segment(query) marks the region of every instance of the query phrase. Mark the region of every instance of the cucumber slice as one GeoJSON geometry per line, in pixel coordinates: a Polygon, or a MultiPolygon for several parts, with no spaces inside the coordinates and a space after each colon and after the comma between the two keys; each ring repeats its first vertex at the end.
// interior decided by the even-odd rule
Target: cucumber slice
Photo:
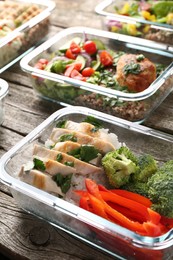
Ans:
{"type": "Polygon", "coordinates": [[[95,71],[99,69],[101,65],[101,64],[98,54],[97,56],[97,60],[92,61],[92,67],[95,71]]]}
{"type": "Polygon", "coordinates": [[[70,46],[73,41],[77,44],[80,44],[81,40],[81,38],[80,37],[76,37],[72,39],[64,44],[64,45],[59,48],[59,51],[65,52],[66,50],[70,48],[70,46]]]}
{"type": "Polygon", "coordinates": [[[104,50],[105,49],[105,45],[104,44],[101,40],[97,39],[92,39],[93,43],[94,41],[96,45],[98,50],[104,50]]]}
{"type": "Polygon", "coordinates": [[[84,69],[84,68],[86,64],[86,60],[82,55],[78,55],[75,61],[76,62],[80,62],[82,65],[81,70],[84,69]]]}

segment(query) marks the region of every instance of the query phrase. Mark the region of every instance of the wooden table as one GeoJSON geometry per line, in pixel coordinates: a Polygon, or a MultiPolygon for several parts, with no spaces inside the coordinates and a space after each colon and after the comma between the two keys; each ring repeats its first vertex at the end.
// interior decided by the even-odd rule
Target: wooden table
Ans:
{"type": "MultiPolygon", "coordinates": [[[[90,247],[82,242],[77,240],[64,232],[57,229],[20,209],[13,198],[8,188],[1,184],[0,185],[0,252],[4,255],[11,259],[32,259],[38,260],[42,259],[71,260],[92,260],[102,259],[107,260],[112,258],[90,247]],[[48,240],[44,237],[45,229],[50,236],[48,240]],[[40,231],[41,236],[37,237],[40,231]],[[42,234],[43,236],[41,241],[42,234]]],[[[5,110],[6,110],[5,119],[0,129],[0,157],[13,146],[45,119],[55,111],[60,108],[60,105],[53,104],[42,100],[34,96],[31,83],[26,73],[21,71],[19,64],[16,64],[0,76],[9,82],[9,93],[6,99],[5,110]]],[[[53,34],[67,27],[74,26],[85,26],[97,28],[102,28],[102,18],[95,14],[94,9],[95,5],[102,1],[98,0],[88,0],[84,1],[78,0],[56,0],[57,5],[52,15],[51,20],[50,32],[53,34]]],[[[173,92],[150,117],[144,125],[173,134],[173,92]]]]}

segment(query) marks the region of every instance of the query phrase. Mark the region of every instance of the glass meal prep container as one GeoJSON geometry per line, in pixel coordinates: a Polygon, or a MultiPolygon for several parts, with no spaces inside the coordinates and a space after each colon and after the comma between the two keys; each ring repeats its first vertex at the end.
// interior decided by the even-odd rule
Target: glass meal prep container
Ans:
{"type": "Polygon", "coordinates": [[[0,73],[1,73],[17,61],[32,47],[37,44],[47,35],[49,28],[49,18],[51,13],[55,7],[55,3],[52,1],[42,1],[34,0],[30,1],[26,0],[25,1],[15,0],[13,1],[7,0],[3,1],[0,1],[0,56],[0,73]]]}
{"type": "MultiPolygon", "coordinates": [[[[42,98],[57,102],[63,105],[74,105],[85,106],[94,109],[135,122],[143,122],[149,115],[166,97],[172,90],[173,82],[173,62],[172,64],[173,53],[166,50],[164,45],[153,43],[147,40],[141,40],[138,44],[135,39],[132,37],[84,27],[74,27],[63,30],[32,51],[22,59],[20,64],[22,69],[27,72],[32,82],[36,94],[42,98]],[[106,87],[99,85],[99,83],[78,80],[77,78],[68,77],[64,74],[51,72],[50,69],[45,70],[37,66],[35,66],[40,59],[51,61],[57,59],[56,56],[60,48],[66,48],[66,47],[70,41],[86,38],[86,37],[90,40],[94,39],[111,50],[117,51],[117,55],[124,53],[130,53],[136,55],[143,55],[155,63],[163,65],[165,69],[161,74],[148,88],[143,91],[134,93],[132,92],[123,91],[123,88],[116,89],[116,85],[114,79],[113,80],[114,74],[111,75],[113,87],[105,85],[106,87]]],[[[111,73],[111,69],[103,71],[103,74],[111,73]]],[[[143,80],[141,77],[139,86],[143,80]]],[[[104,74],[103,76],[103,85],[104,83],[104,74]]]]}
{"type": "Polygon", "coordinates": [[[110,31],[127,35],[130,35],[134,37],[142,38],[162,43],[173,46],[173,3],[170,1],[145,1],[113,0],[105,0],[96,6],[95,11],[100,15],[104,16],[104,27],[110,31]],[[157,9],[153,11],[151,5],[159,5],[154,8],[157,9]],[[161,4],[163,6],[158,6],[161,4]]]}
{"type": "Polygon", "coordinates": [[[8,93],[8,84],[5,80],[1,79],[0,80],[0,125],[2,124],[4,117],[4,112],[5,114],[4,107],[5,98],[8,93]]]}
{"type": "Polygon", "coordinates": [[[42,123],[5,154],[0,158],[0,180],[10,187],[12,194],[21,208],[45,220],[68,233],[113,256],[123,259],[172,259],[173,253],[173,243],[172,230],[160,236],[154,237],[144,236],[140,235],[121,226],[113,223],[88,211],[81,208],[76,204],[57,196],[57,194],[42,190],[43,180],[36,188],[19,177],[22,165],[25,165],[25,170],[29,169],[29,163],[32,159],[34,146],[39,145],[43,146],[48,139],[52,130],[57,126],[57,122],[63,122],[69,120],[79,123],[87,117],[93,117],[101,122],[103,128],[109,129],[109,131],[117,136],[119,142],[123,142],[133,151],[137,154],[148,153],[154,157],[158,162],[163,163],[173,158],[173,136],[121,119],[90,109],[82,107],[74,106],[64,108],[57,111],[49,117],[42,123]]]}

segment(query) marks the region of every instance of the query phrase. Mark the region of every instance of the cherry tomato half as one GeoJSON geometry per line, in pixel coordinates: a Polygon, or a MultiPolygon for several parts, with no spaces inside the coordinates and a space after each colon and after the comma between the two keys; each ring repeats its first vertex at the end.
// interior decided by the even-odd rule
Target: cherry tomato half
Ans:
{"type": "Polygon", "coordinates": [[[41,60],[40,58],[38,62],[42,64],[47,65],[49,61],[47,59],[41,58],[41,60]]]}
{"type": "Polygon", "coordinates": [[[66,57],[70,59],[74,59],[74,61],[76,57],[72,52],[70,48],[68,49],[67,50],[65,54],[66,57]]]}
{"type": "Polygon", "coordinates": [[[95,42],[91,41],[86,41],[83,46],[84,50],[89,54],[91,55],[96,53],[97,49],[95,42]]]}
{"type": "Polygon", "coordinates": [[[81,52],[81,50],[80,46],[73,41],[72,42],[70,46],[70,49],[73,54],[77,54],[81,52]]]}
{"type": "Polygon", "coordinates": [[[94,69],[90,67],[87,67],[82,70],[82,75],[85,77],[90,77],[93,73],[94,75],[95,70],[94,69]]]}
{"type": "Polygon", "coordinates": [[[105,66],[111,66],[113,63],[113,59],[111,55],[106,51],[102,51],[100,54],[100,62],[105,66]]]}

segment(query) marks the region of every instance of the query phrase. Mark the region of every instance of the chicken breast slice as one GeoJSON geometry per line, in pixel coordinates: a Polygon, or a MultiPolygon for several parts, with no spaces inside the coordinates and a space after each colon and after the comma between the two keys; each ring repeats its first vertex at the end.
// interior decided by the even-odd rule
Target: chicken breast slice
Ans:
{"type": "Polygon", "coordinates": [[[51,176],[48,174],[46,174],[38,170],[33,169],[27,172],[24,171],[24,167],[22,167],[20,173],[20,180],[21,180],[40,189],[41,189],[50,193],[53,193],[63,196],[65,195],[62,193],[60,186],[59,188],[54,180],[53,182],[52,176],[51,176]]]}
{"type": "Polygon", "coordinates": [[[65,122],[65,128],[69,130],[78,131],[82,133],[86,134],[93,137],[99,138],[105,141],[112,143],[115,147],[115,148],[119,148],[121,145],[119,141],[118,140],[118,136],[113,133],[109,133],[109,130],[104,128],[103,128],[96,130],[95,131],[95,126],[91,124],[86,122],[82,122],[80,123],[69,120],[65,122]]]}
{"type": "Polygon", "coordinates": [[[70,134],[75,138],[76,138],[78,143],[82,145],[83,144],[88,144],[92,145],[100,151],[101,153],[106,154],[106,153],[111,151],[115,149],[115,148],[111,143],[100,139],[95,137],[92,137],[88,135],[79,132],[68,130],[69,129],[58,128],[54,128],[50,136],[50,140],[55,143],[59,142],[61,137],[64,135],[70,135],[70,134]]]}
{"type": "MultiPolygon", "coordinates": [[[[61,152],[68,153],[72,151],[81,147],[82,146],[78,143],[70,141],[66,141],[64,142],[60,142],[56,143],[54,147],[53,146],[53,150],[57,150],[61,152]]],[[[99,153],[98,157],[95,158],[88,162],[91,164],[96,166],[100,166],[101,165],[101,161],[102,155],[100,154],[99,153]]]]}
{"type": "Polygon", "coordinates": [[[103,174],[104,172],[103,168],[99,167],[97,167],[86,162],[84,162],[78,159],[63,152],[62,152],[55,150],[51,150],[41,146],[37,145],[34,146],[33,154],[34,158],[36,156],[44,158],[47,160],[48,159],[55,160],[55,161],[57,160],[57,156],[60,155],[61,157],[61,161],[59,162],[63,164],[66,162],[70,162],[74,163],[74,168],[76,169],[76,173],[83,174],[81,175],[94,174],[103,174]]]}

